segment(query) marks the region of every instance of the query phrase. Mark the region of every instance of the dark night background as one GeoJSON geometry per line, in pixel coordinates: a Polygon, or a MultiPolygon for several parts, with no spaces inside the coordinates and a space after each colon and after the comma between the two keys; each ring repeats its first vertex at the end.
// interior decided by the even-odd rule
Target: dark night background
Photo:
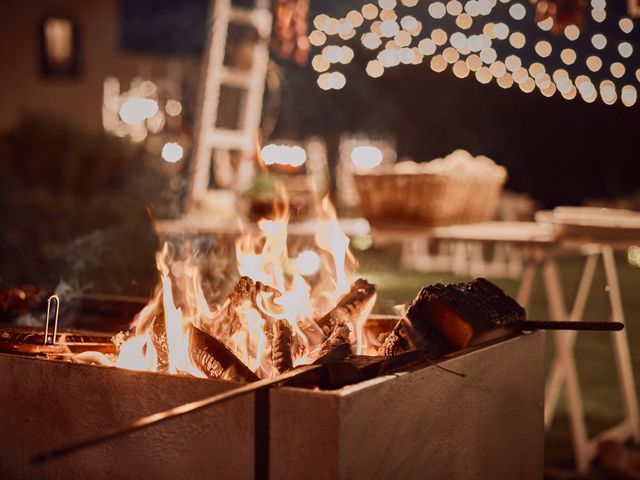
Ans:
{"type": "MultiPolygon", "coordinates": [[[[510,175],[508,187],[516,191],[529,193],[545,207],[566,204],[579,204],[586,199],[605,197],[609,198],[634,193],[640,184],[640,167],[635,129],[640,123],[640,111],[637,106],[628,109],[619,102],[610,107],[599,100],[589,105],[578,97],[571,101],[564,100],[558,92],[550,99],[536,91],[526,95],[515,85],[506,91],[496,84],[482,85],[471,75],[465,79],[457,79],[449,69],[442,73],[435,73],[428,67],[428,58],[420,65],[400,66],[386,70],[382,78],[372,79],[365,74],[366,63],[375,55],[360,45],[361,28],[356,36],[347,42],[356,52],[353,63],[341,69],[347,77],[347,86],[339,91],[322,91],[316,84],[317,74],[309,65],[301,67],[279,60],[283,85],[281,111],[273,136],[277,138],[301,138],[315,134],[325,136],[331,154],[336,155],[339,135],[345,131],[390,132],[397,137],[398,156],[408,155],[419,161],[426,161],[446,154],[457,148],[464,148],[475,154],[484,154],[507,167],[510,175]]],[[[521,30],[529,40],[523,50],[510,49],[507,41],[497,43],[499,59],[516,52],[526,65],[538,60],[532,48],[537,40],[548,39],[554,47],[553,55],[543,61],[549,73],[559,68],[589,74],[595,83],[607,77],[607,66],[615,59],[617,43],[624,39],[637,46],[640,33],[637,28],[629,35],[622,35],[616,23],[625,12],[626,1],[616,0],[607,3],[608,18],[601,25],[591,21],[587,5],[586,28],[576,43],[537,28],[532,21],[532,6],[527,3],[527,16],[520,23],[509,18],[507,5],[498,4],[490,18],[494,22],[505,21],[513,31],[521,30]],[[591,74],[584,65],[584,58],[596,53],[604,59],[603,69],[597,74],[591,74]],[[606,34],[610,42],[603,51],[596,51],[587,40],[596,31],[606,34]],[[579,60],[570,68],[559,61],[560,50],[567,47],[575,48],[579,60]]],[[[201,50],[208,2],[204,0],[184,2],[140,0],[121,0],[123,47],[136,51],[195,54],[201,50]]],[[[309,24],[318,13],[341,16],[365,3],[356,1],[332,2],[312,0],[309,24]]],[[[453,25],[451,16],[437,22],[426,15],[426,2],[413,8],[397,7],[398,17],[408,12],[423,22],[422,39],[436,26],[453,25]]],[[[637,83],[631,70],[615,84],[637,83]]],[[[625,64],[633,64],[637,51],[625,64]]]]}
{"type": "MultiPolygon", "coordinates": [[[[537,92],[525,94],[516,87],[504,90],[494,82],[483,86],[475,78],[457,79],[449,69],[440,74],[430,70],[427,57],[421,65],[389,68],[380,79],[367,77],[364,66],[376,54],[359,46],[362,30],[347,43],[356,51],[352,64],[338,67],[348,78],[344,90],[323,91],[316,85],[317,75],[309,65],[300,67],[275,57],[282,83],[280,112],[272,138],[295,139],[319,134],[326,139],[330,161],[335,165],[340,135],[346,132],[392,133],[397,139],[398,154],[424,162],[461,148],[490,157],[509,168],[509,189],[532,195],[544,207],[581,203],[587,199],[602,197],[611,199],[640,192],[636,129],[640,123],[640,107],[605,106],[600,99],[589,105],[580,99],[565,101],[559,94],[547,99],[537,92]]],[[[62,278],[77,289],[147,295],[157,282],[154,256],[159,244],[144,206],[151,205],[156,216],[178,216],[176,197],[183,183],[176,164],[173,171],[132,143],[55,118],[40,115],[24,118],[0,138],[0,274],[0,285],[32,284],[55,286],[62,278]]],[[[127,53],[158,56],[180,55],[198,62],[205,36],[208,0],[119,0],[120,47],[127,53]]],[[[623,39],[640,46],[640,28],[625,36],[616,25],[626,6],[622,0],[607,3],[608,19],[572,42],[539,29],[532,21],[532,6],[527,3],[527,16],[520,22],[508,20],[508,5],[499,3],[490,19],[526,33],[528,40],[524,51],[511,51],[506,41],[496,48],[501,59],[515,52],[528,64],[537,60],[532,50],[536,40],[549,39],[555,47],[552,56],[544,60],[548,73],[559,66],[559,50],[570,45],[577,50],[582,71],[565,67],[572,76],[585,72],[584,59],[595,52],[588,40],[595,31],[607,33],[606,66],[617,59],[616,45],[623,39]]],[[[312,0],[309,24],[319,12],[338,17],[362,5],[362,1],[327,2],[312,0]]],[[[426,15],[426,1],[412,9],[398,6],[398,16],[411,13],[423,22],[422,39],[436,26],[451,27],[451,17],[435,22],[426,15]]],[[[616,85],[637,84],[634,66],[616,85]]],[[[192,112],[197,97],[193,91],[185,94],[185,112],[192,112]]],[[[637,50],[625,63],[639,66],[637,50]]],[[[606,77],[590,76],[595,83],[606,77]]],[[[188,165],[189,157],[181,162],[184,170],[188,165]]],[[[321,51],[314,47],[311,57],[321,51]]],[[[479,33],[475,24],[470,33],[479,33]]]]}

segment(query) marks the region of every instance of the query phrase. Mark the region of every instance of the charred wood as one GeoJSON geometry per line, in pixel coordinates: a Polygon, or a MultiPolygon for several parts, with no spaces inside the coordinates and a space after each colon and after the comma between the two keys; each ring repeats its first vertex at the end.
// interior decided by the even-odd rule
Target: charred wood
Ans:
{"type": "Polygon", "coordinates": [[[349,326],[345,323],[338,323],[334,328],[334,330],[321,346],[318,355],[319,358],[325,357],[332,351],[339,349],[344,349],[348,348],[349,353],[351,351],[349,338],[350,332],[349,326]]]}
{"type": "Polygon", "coordinates": [[[220,341],[194,326],[190,326],[190,357],[194,364],[209,378],[218,378],[249,381],[254,381],[259,378],[220,341]]]}
{"type": "Polygon", "coordinates": [[[258,307],[257,302],[257,298],[259,294],[267,293],[274,299],[282,294],[276,289],[260,282],[254,282],[250,277],[242,276],[235,286],[228,299],[218,312],[212,323],[213,333],[219,338],[228,338],[242,327],[241,310],[241,306],[248,306],[258,311],[265,320],[265,333],[271,340],[272,334],[272,318],[258,307]]]}
{"type": "Polygon", "coordinates": [[[349,323],[362,314],[371,306],[371,302],[375,301],[376,290],[376,286],[363,279],[357,279],[351,286],[350,291],[343,296],[335,307],[322,317],[316,321],[317,325],[327,337],[331,335],[337,325],[349,323]]]}
{"type": "MultiPolygon", "coordinates": [[[[195,326],[190,326],[190,354],[192,362],[209,378],[221,378],[238,380],[253,381],[258,378],[231,350],[215,337],[195,326]]],[[[150,332],[152,341],[157,354],[158,371],[167,372],[169,365],[169,349],[166,331],[166,324],[163,305],[159,302],[153,315],[150,332]]]]}
{"type": "MultiPolygon", "coordinates": [[[[358,355],[350,355],[338,360],[325,356],[318,359],[314,364],[322,365],[322,369],[305,372],[298,376],[287,380],[286,385],[311,388],[317,387],[323,389],[330,390],[339,388],[383,375],[390,374],[427,363],[433,364],[446,353],[439,344],[430,346],[389,357],[382,357],[358,355]]],[[[460,376],[464,374],[455,373],[460,376]]]]}
{"type": "Polygon", "coordinates": [[[275,320],[273,323],[271,341],[271,355],[273,367],[275,368],[278,373],[283,373],[293,368],[292,347],[293,349],[293,331],[287,320],[275,320]]]}
{"type": "Polygon", "coordinates": [[[418,332],[407,318],[402,318],[398,322],[377,351],[378,355],[385,357],[396,356],[418,350],[422,350],[430,352],[434,354],[441,355],[454,351],[446,342],[444,342],[436,332],[431,332],[427,335],[418,332]]]}
{"type": "Polygon", "coordinates": [[[150,334],[153,345],[157,353],[157,361],[158,371],[165,372],[168,370],[169,360],[169,352],[166,331],[166,326],[163,307],[160,305],[159,309],[154,318],[151,325],[150,334]]]}
{"type": "Polygon", "coordinates": [[[391,332],[385,338],[377,353],[381,356],[392,356],[407,352],[411,350],[411,347],[404,323],[402,320],[396,324],[391,332]]]}

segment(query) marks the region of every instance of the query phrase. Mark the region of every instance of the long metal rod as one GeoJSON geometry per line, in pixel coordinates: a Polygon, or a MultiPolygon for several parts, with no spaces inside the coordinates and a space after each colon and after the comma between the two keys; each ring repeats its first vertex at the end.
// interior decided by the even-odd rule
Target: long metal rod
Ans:
{"type": "Polygon", "coordinates": [[[624,329],[624,324],[621,322],[597,322],[575,321],[525,321],[515,325],[522,330],[532,330],[536,329],[555,330],[567,330],[582,331],[586,330],[593,331],[620,331],[624,329]]]}
{"type": "Polygon", "coordinates": [[[177,417],[192,413],[200,410],[276,384],[324,367],[323,365],[307,365],[274,377],[256,381],[204,399],[177,406],[168,410],[143,417],[128,425],[53,450],[37,454],[30,460],[35,464],[41,464],[52,460],[61,458],[78,451],[91,447],[109,440],[115,439],[177,417]]]}

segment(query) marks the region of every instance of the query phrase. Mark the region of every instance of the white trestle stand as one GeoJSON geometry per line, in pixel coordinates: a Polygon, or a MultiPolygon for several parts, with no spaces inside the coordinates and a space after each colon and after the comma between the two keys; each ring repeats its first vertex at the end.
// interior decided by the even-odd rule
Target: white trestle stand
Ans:
{"type": "MultiPolygon", "coordinates": [[[[425,241],[474,242],[491,246],[502,244],[518,250],[524,262],[517,299],[524,307],[528,306],[533,284],[537,271],[541,269],[547,303],[551,320],[582,320],[586,304],[592,289],[598,260],[602,258],[606,282],[605,288],[610,302],[611,321],[625,322],[618,275],[614,255],[614,249],[626,249],[631,243],[592,237],[568,238],[558,238],[549,225],[532,222],[485,222],[476,224],[406,230],[402,229],[372,229],[373,239],[378,245],[425,241]],[[576,255],[584,256],[585,261],[576,296],[569,311],[566,306],[562,283],[557,266],[557,258],[564,255],[576,255]]],[[[638,410],[634,376],[626,329],[618,332],[610,332],[624,411],[624,418],[614,426],[590,438],[587,429],[583,405],[583,395],[580,388],[574,349],[578,331],[557,331],[552,333],[555,349],[551,368],[547,379],[545,397],[545,428],[550,429],[562,390],[566,387],[566,397],[576,468],[579,473],[587,472],[591,462],[596,456],[598,443],[604,440],[624,441],[631,438],[636,442],[640,441],[638,410]]],[[[412,263],[404,258],[405,263],[412,263]]]]}

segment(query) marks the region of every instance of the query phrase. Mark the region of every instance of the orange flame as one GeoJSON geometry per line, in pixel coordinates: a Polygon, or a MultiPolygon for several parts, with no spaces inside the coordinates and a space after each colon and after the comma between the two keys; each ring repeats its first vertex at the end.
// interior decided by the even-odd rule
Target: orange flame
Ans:
{"type": "Polygon", "coordinates": [[[120,347],[120,351],[118,357],[115,362],[115,366],[132,370],[145,371],[157,371],[157,364],[158,358],[151,337],[147,332],[128,340],[120,347]]]}
{"type": "MultiPolygon", "coordinates": [[[[189,330],[194,326],[212,334],[220,341],[242,362],[260,377],[267,377],[276,373],[271,360],[271,343],[273,332],[268,331],[272,322],[285,320],[291,328],[294,366],[312,361],[320,345],[315,335],[313,343],[304,332],[319,330],[314,321],[336,304],[337,300],[349,290],[356,263],[349,250],[349,239],[342,230],[330,201],[326,197],[322,202],[315,235],[315,248],[305,251],[307,259],[317,259],[319,270],[308,269],[303,272],[296,264],[296,258],[289,258],[287,232],[289,215],[286,209],[273,219],[263,219],[258,222],[259,233],[244,235],[236,241],[236,255],[239,274],[270,287],[256,294],[255,303],[248,301],[235,307],[232,313],[240,324],[229,329],[230,302],[212,307],[207,301],[201,286],[200,273],[189,261],[173,261],[166,243],[156,257],[161,282],[157,294],[132,322],[133,335],[121,344],[117,358],[113,360],[94,352],[86,352],[76,358],[134,370],[159,371],[203,377],[204,373],[191,361],[189,330]]],[[[359,353],[365,350],[363,328],[369,312],[365,311],[351,326],[353,341],[359,353]]]]}

